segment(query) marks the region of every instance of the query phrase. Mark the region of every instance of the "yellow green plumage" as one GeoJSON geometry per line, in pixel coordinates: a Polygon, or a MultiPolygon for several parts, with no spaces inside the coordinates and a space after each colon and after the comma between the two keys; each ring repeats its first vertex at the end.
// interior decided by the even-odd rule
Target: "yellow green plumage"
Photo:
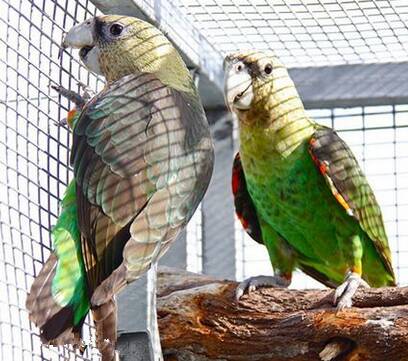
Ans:
{"type": "Polygon", "coordinates": [[[61,212],[57,222],[52,231],[54,251],[58,259],[55,276],[52,282],[52,296],[61,307],[70,306],[74,307],[73,320],[73,324],[78,325],[83,319],[89,310],[90,306],[87,292],[85,268],[83,263],[80,238],[80,232],[78,226],[75,181],[72,181],[68,186],[61,203],[61,212]]]}
{"type": "Polygon", "coordinates": [[[250,201],[252,212],[256,214],[261,240],[266,245],[276,274],[290,280],[293,268],[299,268],[325,284],[332,286],[340,285],[348,273],[359,275],[372,286],[377,287],[395,284],[395,277],[392,269],[390,252],[380,209],[373,193],[352,152],[333,130],[319,125],[310,118],[304,109],[295,87],[285,68],[271,52],[249,52],[233,54],[227,58],[226,98],[230,107],[237,115],[239,121],[240,159],[235,161],[234,169],[242,168],[241,172],[234,171],[234,177],[241,177],[233,182],[240,185],[241,196],[237,197],[239,187],[235,186],[236,207],[243,224],[248,223],[243,218],[242,191],[250,201]]]}
{"type": "Polygon", "coordinates": [[[69,112],[68,123],[73,129],[73,144],[70,157],[75,179],[69,184],[63,200],[60,217],[52,232],[54,249],[32,286],[26,303],[31,319],[40,329],[43,342],[47,344],[71,344],[81,348],[81,328],[85,315],[91,309],[96,329],[96,343],[104,361],[114,360],[117,333],[115,295],[129,283],[138,278],[164,254],[191,217],[204,194],[212,174],[213,150],[208,124],[189,71],[174,47],[162,33],[152,25],[132,17],[110,15],[92,18],[72,28],[65,36],[62,47],[80,48],[80,58],[88,69],[105,77],[106,84],[103,90],[88,101],[66,90],[56,87],[60,93],[79,103],[77,112],[69,112]]]}

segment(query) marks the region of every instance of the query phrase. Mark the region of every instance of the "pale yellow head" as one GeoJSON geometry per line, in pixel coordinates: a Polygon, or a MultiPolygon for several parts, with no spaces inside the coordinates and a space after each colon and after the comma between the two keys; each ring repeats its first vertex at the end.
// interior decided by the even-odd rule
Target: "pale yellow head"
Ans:
{"type": "Polygon", "coordinates": [[[152,25],[137,18],[115,15],[106,15],[89,19],[71,29],[66,35],[62,44],[63,48],[71,47],[80,49],[80,58],[88,69],[105,77],[108,82],[112,82],[132,73],[138,72],[155,74],[163,83],[170,85],[180,90],[191,90],[191,78],[189,72],[177,51],[163,33],[152,25]]]}
{"type": "Polygon", "coordinates": [[[289,76],[286,68],[275,55],[272,51],[248,51],[234,53],[227,56],[224,63],[225,69],[225,97],[227,105],[231,111],[237,114],[239,120],[243,122],[255,121],[259,124],[263,123],[267,127],[281,110],[284,103],[289,101],[286,105],[303,107],[293,83],[289,76]]]}

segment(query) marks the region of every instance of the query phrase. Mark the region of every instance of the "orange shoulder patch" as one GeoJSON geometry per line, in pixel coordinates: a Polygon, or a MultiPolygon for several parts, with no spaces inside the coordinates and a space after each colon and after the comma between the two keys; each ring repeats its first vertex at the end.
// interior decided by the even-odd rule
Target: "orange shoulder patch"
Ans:
{"type": "Polygon", "coordinates": [[[330,177],[329,170],[329,163],[326,161],[321,161],[316,155],[313,150],[316,143],[316,139],[312,137],[309,142],[309,152],[311,156],[313,161],[317,167],[319,171],[324,177],[331,191],[335,198],[346,211],[349,215],[353,216],[353,211],[344,198],[338,190],[330,177]]]}

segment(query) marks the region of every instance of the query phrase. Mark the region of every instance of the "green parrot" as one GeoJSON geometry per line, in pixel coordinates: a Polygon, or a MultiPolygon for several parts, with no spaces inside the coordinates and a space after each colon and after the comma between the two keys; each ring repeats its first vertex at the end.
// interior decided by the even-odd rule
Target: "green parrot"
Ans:
{"type": "Polygon", "coordinates": [[[180,55],[166,37],[155,27],[136,18],[110,15],[95,17],[73,27],[63,39],[62,48],[79,48],[81,60],[89,70],[104,76],[106,84],[103,90],[68,115],[68,123],[73,129],[73,144],[71,152],[71,162],[75,179],[69,184],[62,202],[62,211],[53,230],[53,251],[32,285],[26,304],[30,318],[40,329],[42,342],[50,345],[71,344],[81,348],[81,328],[87,314],[91,309],[97,332],[96,343],[104,361],[115,359],[116,333],[116,310],[114,295],[130,282],[137,279],[163,255],[190,219],[202,198],[210,181],[213,165],[213,148],[208,123],[192,78],[180,55]]]}
{"type": "Polygon", "coordinates": [[[297,91],[284,66],[272,52],[250,51],[228,55],[225,60],[225,99],[230,110],[237,115],[239,126],[239,152],[233,162],[232,187],[237,215],[248,234],[256,241],[266,246],[274,271],[274,277],[263,276],[253,277],[243,281],[236,290],[238,300],[247,288],[249,292],[259,286],[286,287],[290,285],[293,269],[298,268],[315,279],[330,287],[337,287],[333,301],[339,309],[352,306],[352,297],[359,286],[376,287],[395,285],[395,277],[392,266],[390,251],[380,208],[364,174],[348,146],[332,129],[319,125],[307,115],[297,91]]]}

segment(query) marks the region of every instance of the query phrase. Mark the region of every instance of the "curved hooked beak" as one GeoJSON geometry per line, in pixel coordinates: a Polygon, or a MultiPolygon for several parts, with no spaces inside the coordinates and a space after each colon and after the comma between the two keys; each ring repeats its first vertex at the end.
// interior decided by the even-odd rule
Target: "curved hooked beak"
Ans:
{"type": "Polygon", "coordinates": [[[65,48],[76,48],[80,49],[79,53],[81,60],[89,70],[103,76],[99,62],[100,50],[97,45],[96,40],[95,30],[98,19],[94,17],[83,22],[71,28],[67,34],[63,38],[59,53],[59,58],[64,50],[65,48]]]}
{"type": "Polygon", "coordinates": [[[77,48],[82,50],[80,54],[82,59],[83,55],[81,53],[86,53],[90,51],[95,45],[94,32],[95,18],[91,18],[71,28],[67,34],[63,38],[60,48],[59,53],[60,58],[64,49],[71,48],[77,48]],[[86,51],[82,51],[83,48],[86,51]]]}
{"type": "Polygon", "coordinates": [[[246,67],[243,63],[239,62],[234,64],[227,64],[225,75],[224,90],[225,99],[228,107],[233,111],[236,110],[240,110],[242,111],[249,110],[254,96],[253,91],[252,83],[252,79],[246,67]]]}

